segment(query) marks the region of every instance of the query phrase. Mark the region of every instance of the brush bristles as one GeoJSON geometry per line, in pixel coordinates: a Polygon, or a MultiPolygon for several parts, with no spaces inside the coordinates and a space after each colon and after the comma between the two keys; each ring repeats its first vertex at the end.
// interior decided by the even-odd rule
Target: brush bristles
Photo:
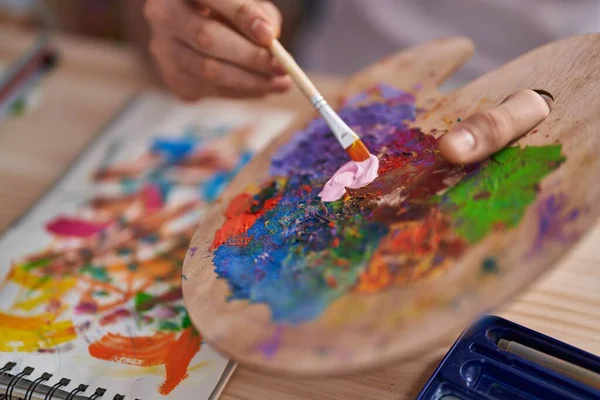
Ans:
{"type": "Polygon", "coordinates": [[[352,160],[356,162],[360,162],[368,160],[370,156],[370,153],[362,141],[358,139],[345,149],[347,153],[352,160]]]}

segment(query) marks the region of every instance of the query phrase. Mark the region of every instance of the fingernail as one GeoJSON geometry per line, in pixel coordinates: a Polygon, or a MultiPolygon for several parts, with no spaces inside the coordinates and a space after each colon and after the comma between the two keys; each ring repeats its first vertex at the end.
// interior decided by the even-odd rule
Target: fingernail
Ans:
{"type": "Polygon", "coordinates": [[[463,155],[468,153],[474,149],[476,145],[476,141],[474,135],[470,132],[464,129],[460,129],[460,130],[453,132],[448,135],[448,139],[450,139],[452,144],[455,149],[457,153],[463,154],[463,155]]]}
{"type": "Polygon", "coordinates": [[[254,35],[254,39],[263,44],[268,44],[272,41],[275,36],[275,31],[269,23],[264,20],[260,18],[256,18],[252,24],[251,27],[252,34],[254,35]]]}
{"type": "Polygon", "coordinates": [[[553,105],[554,101],[553,97],[547,92],[543,90],[532,90],[542,97],[547,104],[550,110],[552,110],[553,105]]]}

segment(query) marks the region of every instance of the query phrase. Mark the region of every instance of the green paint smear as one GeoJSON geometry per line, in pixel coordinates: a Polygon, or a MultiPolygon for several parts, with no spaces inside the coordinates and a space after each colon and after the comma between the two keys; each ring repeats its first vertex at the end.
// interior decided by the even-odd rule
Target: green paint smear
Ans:
{"type": "Polygon", "coordinates": [[[137,271],[138,267],[138,264],[136,263],[130,263],[127,265],[127,269],[132,272],[133,272],[137,271]]]}
{"type": "Polygon", "coordinates": [[[136,294],[134,301],[134,306],[137,312],[147,311],[145,308],[145,302],[146,304],[149,300],[153,299],[153,296],[147,293],[143,292],[140,292],[136,294]]]}
{"type": "Polygon", "coordinates": [[[81,272],[90,275],[94,280],[102,282],[110,282],[111,279],[105,267],[96,267],[89,264],[82,267],[81,272]]]}
{"type": "Polygon", "coordinates": [[[16,100],[9,106],[9,113],[14,116],[19,116],[24,114],[27,108],[27,104],[25,99],[24,98],[20,98],[16,100]]]}
{"type": "Polygon", "coordinates": [[[161,321],[159,324],[158,329],[162,331],[174,332],[178,332],[182,329],[178,323],[170,321],[161,321]]]}
{"type": "Polygon", "coordinates": [[[51,261],[53,259],[49,258],[44,258],[46,259],[42,259],[34,261],[28,262],[22,265],[22,267],[25,271],[29,271],[38,268],[44,267],[48,265],[51,261]]]}
{"type": "Polygon", "coordinates": [[[173,308],[179,313],[177,314],[182,314],[187,315],[187,312],[185,307],[181,305],[175,305],[173,308]]]}
{"type": "Polygon", "coordinates": [[[32,294],[37,290],[43,285],[51,281],[52,277],[53,276],[47,275],[39,278],[33,286],[29,289],[27,291],[28,294],[32,294]]]}
{"type": "Polygon", "coordinates": [[[516,226],[522,217],[526,209],[535,199],[537,192],[536,188],[540,181],[559,166],[566,159],[561,153],[561,145],[519,148],[514,146],[507,148],[494,155],[478,174],[460,182],[443,195],[440,204],[442,210],[449,213],[459,234],[471,243],[475,243],[484,238],[496,224],[501,224],[508,228],[516,226]]]}
{"type": "Polygon", "coordinates": [[[186,312],[182,320],[182,329],[186,329],[190,327],[192,325],[189,316],[186,312]]]}

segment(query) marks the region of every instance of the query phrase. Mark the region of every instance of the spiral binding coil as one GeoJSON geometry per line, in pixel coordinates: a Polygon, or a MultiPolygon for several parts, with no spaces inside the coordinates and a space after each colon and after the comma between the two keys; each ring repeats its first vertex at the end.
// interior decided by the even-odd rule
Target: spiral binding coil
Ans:
{"type": "Polygon", "coordinates": [[[73,400],[78,393],[82,393],[86,391],[88,387],[88,385],[80,384],[78,387],[70,392],[66,400],[73,400]]]}
{"type": "MultiPolygon", "coordinates": [[[[88,389],[88,385],[82,384],[69,392],[60,389],[67,386],[72,382],[67,378],[61,378],[57,383],[50,387],[43,384],[51,379],[53,375],[49,373],[44,373],[33,381],[26,379],[33,373],[35,369],[31,367],[26,367],[20,372],[13,375],[9,373],[17,364],[13,362],[8,362],[0,370],[0,377],[10,378],[5,390],[5,394],[0,394],[0,400],[15,400],[19,399],[28,400],[32,400],[34,395],[44,396],[44,400],[51,400],[58,397],[70,400],[81,399],[84,392],[88,389]],[[17,387],[26,391],[24,396],[15,397],[14,392],[17,387]],[[24,382],[28,383],[26,389],[24,382]],[[41,391],[37,389],[46,389],[41,391]]],[[[95,392],[87,397],[87,400],[96,400],[101,399],[106,392],[106,388],[96,388],[95,392]]],[[[112,400],[124,400],[125,396],[116,393],[112,400]]]]}
{"type": "Polygon", "coordinates": [[[59,382],[52,386],[51,390],[47,393],[44,399],[45,400],[51,400],[54,395],[59,389],[59,388],[63,386],[67,386],[70,382],[70,379],[65,378],[61,378],[59,382]]]}
{"type": "Polygon", "coordinates": [[[12,396],[14,389],[21,378],[28,376],[32,373],[34,369],[30,367],[26,367],[23,371],[15,375],[11,380],[7,387],[6,392],[7,396],[9,400],[12,400],[13,396],[12,396]]]}
{"type": "Polygon", "coordinates": [[[52,377],[52,374],[47,373],[43,373],[40,377],[35,380],[29,387],[24,397],[24,400],[32,400],[33,395],[35,392],[35,390],[42,382],[47,381],[52,377]]]}

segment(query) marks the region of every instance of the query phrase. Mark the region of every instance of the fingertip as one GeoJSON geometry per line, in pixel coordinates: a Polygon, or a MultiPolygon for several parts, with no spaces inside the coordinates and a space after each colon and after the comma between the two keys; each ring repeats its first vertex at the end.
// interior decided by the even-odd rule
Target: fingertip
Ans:
{"type": "Polygon", "coordinates": [[[255,18],[250,27],[253,36],[256,41],[260,44],[265,46],[269,46],[276,37],[276,31],[270,23],[264,19],[259,17],[260,18],[255,18]]]}
{"type": "Polygon", "coordinates": [[[437,142],[440,151],[445,160],[453,164],[461,165],[470,162],[471,155],[474,154],[474,150],[477,144],[474,135],[470,132],[464,129],[459,129],[447,133],[439,138],[437,142]]]}
{"type": "Polygon", "coordinates": [[[293,83],[291,78],[288,74],[284,76],[278,76],[273,78],[271,83],[274,90],[278,92],[283,92],[287,91],[291,88],[293,83]]]}

